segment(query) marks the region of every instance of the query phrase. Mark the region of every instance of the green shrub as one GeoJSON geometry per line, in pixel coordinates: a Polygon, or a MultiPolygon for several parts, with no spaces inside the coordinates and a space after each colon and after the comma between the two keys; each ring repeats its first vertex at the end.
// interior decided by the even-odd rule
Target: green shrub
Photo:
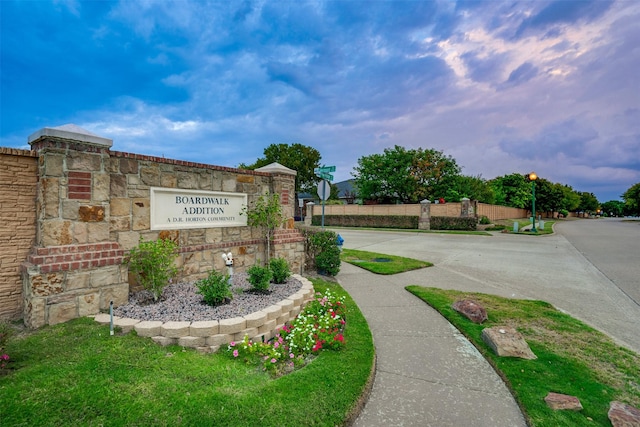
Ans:
{"type": "Polygon", "coordinates": [[[444,217],[436,216],[432,216],[430,220],[430,226],[431,230],[453,230],[472,231],[476,230],[477,221],[476,218],[444,217]]]}
{"type": "Polygon", "coordinates": [[[291,274],[287,260],[283,258],[274,258],[270,260],[269,266],[273,276],[273,281],[277,284],[281,284],[285,283],[291,274]]]}
{"type": "Polygon", "coordinates": [[[559,214],[563,216],[565,218],[567,218],[569,214],[569,211],[566,209],[561,209],[559,212],[559,214]]]}
{"type": "Polygon", "coordinates": [[[125,261],[128,265],[131,272],[135,274],[140,284],[147,290],[151,292],[155,302],[159,299],[165,286],[169,285],[169,281],[177,275],[178,271],[174,264],[178,245],[171,240],[160,239],[153,241],[144,242],[141,238],[138,246],[131,249],[125,261]]]}
{"type": "Polygon", "coordinates": [[[196,282],[195,284],[198,289],[198,293],[202,295],[205,303],[209,305],[218,305],[228,300],[232,299],[230,276],[216,271],[212,270],[207,277],[196,282]]]}
{"type": "Polygon", "coordinates": [[[483,225],[487,225],[492,223],[490,219],[486,216],[482,216],[480,219],[479,223],[483,225]]]}
{"type": "Polygon", "coordinates": [[[272,273],[268,266],[263,267],[255,265],[247,270],[248,276],[248,280],[251,284],[254,290],[260,291],[264,291],[268,290],[271,278],[272,278],[272,273]]]}
{"type": "Polygon", "coordinates": [[[340,269],[340,249],[337,243],[337,235],[335,232],[327,231],[324,231],[311,234],[310,233],[309,240],[310,251],[314,258],[317,271],[322,274],[326,274],[332,276],[336,276],[340,269]]]}
{"type": "MultiPolygon", "coordinates": [[[[360,227],[381,228],[414,229],[418,229],[419,217],[417,216],[385,215],[325,215],[325,225],[330,226],[360,227]]],[[[321,226],[322,215],[314,215],[312,218],[312,225],[321,226]]]]}

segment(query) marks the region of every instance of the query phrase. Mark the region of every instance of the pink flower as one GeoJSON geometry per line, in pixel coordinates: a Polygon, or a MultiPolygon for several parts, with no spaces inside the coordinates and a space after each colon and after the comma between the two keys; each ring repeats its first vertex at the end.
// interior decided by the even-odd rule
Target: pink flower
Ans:
{"type": "Polygon", "coordinates": [[[289,356],[291,359],[295,358],[295,355],[292,353],[290,353],[289,356]]]}
{"type": "Polygon", "coordinates": [[[234,347],[236,345],[235,341],[232,341],[230,344],[231,347],[234,347]]]}
{"type": "Polygon", "coordinates": [[[238,357],[239,354],[237,349],[236,348],[233,352],[233,356],[236,357],[238,357]]]}
{"type": "Polygon", "coordinates": [[[280,344],[279,342],[275,342],[273,345],[274,349],[278,348],[280,344]]]}
{"type": "Polygon", "coordinates": [[[278,361],[274,358],[272,358],[271,361],[271,363],[275,363],[278,361]]]}

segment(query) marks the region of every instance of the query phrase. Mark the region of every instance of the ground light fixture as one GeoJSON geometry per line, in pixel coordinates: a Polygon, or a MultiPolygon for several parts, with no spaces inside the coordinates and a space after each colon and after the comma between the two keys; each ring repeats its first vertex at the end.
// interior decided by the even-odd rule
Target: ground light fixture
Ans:
{"type": "Polygon", "coordinates": [[[527,175],[528,179],[531,183],[532,197],[532,227],[531,231],[534,233],[537,233],[536,225],[535,221],[536,217],[535,202],[535,181],[537,180],[537,176],[535,172],[532,172],[527,175]]]}

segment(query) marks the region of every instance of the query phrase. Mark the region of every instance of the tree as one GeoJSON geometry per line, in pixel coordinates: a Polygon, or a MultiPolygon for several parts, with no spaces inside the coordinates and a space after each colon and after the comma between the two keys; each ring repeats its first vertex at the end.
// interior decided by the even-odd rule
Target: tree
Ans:
{"type": "Polygon", "coordinates": [[[581,198],[579,207],[578,208],[579,210],[584,212],[589,213],[596,211],[599,207],[599,203],[596,197],[593,193],[585,192],[581,192],[580,195],[581,198]]]}
{"type": "Polygon", "coordinates": [[[551,213],[559,211],[562,207],[562,202],[564,194],[560,185],[559,184],[555,184],[543,178],[538,178],[536,181],[536,203],[537,211],[551,213]]]}
{"type": "Polygon", "coordinates": [[[601,207],[604,214],[608,216],[622,216],[624,213],[625,203],[621,201],[617,200],[612,200],[602,203],[601,207]]]}
{"type": "Polygon", "coordinates": [[[495,178],[489,182],[494,191],[496,199],[495,200],[496,204],[518,208],[529,208],[531,204],[532,191],[531,184],[527,179],[525,175],[515,173],[495,178]]]}
{"type": "Polygon", "coordinates": [[[625,202],[625,211],[630,214],[635,215],[640,215],[640,183],[636,183],[629,188],[622,196],[625,202]]]}
{"type": "Polygon", "coordinates": [[[247,222],[249,226],[261,228],[264,234],[267,245],[265,263],[269,260],[271,255],[270,250],[270,245],[273,235],[275,229],[283,224],[285,218],[283,214],[280,202],[280,198],[278,194],[273,194],[270,196],[260,196],[251,208],[245,206],[240,214],[247,216],[247,222]]]}
{"type": "Polygon", "coordinates": [[[315,176],[314,169],[320,167],[321,154],[315,148],[296,143],[290,145],[282,143],[278,144],[272,144],[264,149],[264,157],[256,160],[256,162],[250,165],[240,164],[239,168],[253,170],[277,162],[289,168],[297,171],[295,192],[315,192],[315,188],[319,178],[315,176]]]}
{"type": "Polygon", "coordinates": [[[446,201],[458,202],[464,197],[484,203],[489,204],[495,204],[495,193],[493,189],[489,184],[487,180],[483,179],[481,175],[475,176],[467,176],[461,175],[455,178],[454,186],[449,189],[444,197],[446,201]]]}
{"type": "Polygon", "coordinates": [[[580,204],[581,199],[580,194],[575,191],[571,186],[566,185],[562,185],[561,188],[563,195],[560,207],[560,209],[565,209],[570,212],[573,212],[577,210],[580,204]]]}
{"type": "Polygon", "coordinates": [[[364,200],[370,200],[382,203],[416,203],[424,199],[431,199],[445,196],[448,188],[453,185],[455,178],[460,174],[460,168],[452,157],[444,155],[441,151],[420,148],[407,150],[403,147],[397,145],[392,148],[385,149],[383,154],[375,154],[358,158],[358,164],[354,169],[354,184],[358,191],[359,196],[364,200]]]}

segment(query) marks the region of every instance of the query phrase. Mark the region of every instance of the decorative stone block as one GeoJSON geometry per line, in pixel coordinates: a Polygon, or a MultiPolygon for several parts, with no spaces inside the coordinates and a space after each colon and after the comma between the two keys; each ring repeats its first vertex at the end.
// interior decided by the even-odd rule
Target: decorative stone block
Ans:
{"type": "Polygon", "coordinates": [[[294,302],[290,299],[285,299],[275,304],[282,307],[282,314],[287,313],[287,314],[292,310],[294,306],[294,302]]]}
{"type": "Polygon", "coordinates": [[[217,334],[206,338],[206,345],[211,346],[219,346],[226,345],[233,341],[233,335],[227,334],[217,334]]]}
{"type": "Polygon", "coordinates": [[[131,331],[134,327],[136,324],[140,322],[140,320],[128,318],[120,318],[116,320],[114,318],[114,326],[117,326],[121,328],[123,333],[127,333],[131,331]]]}
{"type": "Polygon", "coordinates": [[[253,339],[258,333],[258,328],[253,327],[255,328],[248,328],[241,331],[235,334],[233,340],[237,342],[238,341],[242,341],[246,335],[250,338],[248,339],[253,339]]]}
{"type": "Polygon", "coordinates": [[[290,316],[289,313],[288,313],[281,315],[276,321],[276,323],[279,325],[283,325],[290,320],[290,316]]]}
{"type": "Polygon", "coordinates": [[[219,334],[234,334],[241,331],[246,328],[246,320],[242,317],[236,317],[228,319],[223,319],[219,321],[219,334]]]}
{"type": "Polygon", "coordinates": [[[299,315],[302,310],[302,306],[297,306],[299,307],[295,307],[289,312],[290,319],[294,319],[295,317],[299,315]]]}
{"type": "Polygon", "coordinates": [[[293,301],[294,305],[294,307],[298,307],[303,303],[304,299],[304,295],[303,293],[299,291],[289,297],[289,299],[293,301]]]}
{"type": "Polygon", "coordinates": [[[185,336],[187,337],[182,337],[178,339],[178,345],[191,348],[201,347],[205,345],[206,339],[205,337],[204,337],[185,336]]]}
{"type": "Polygon", "coordinates": [[[267,320],[267,313],[263,311],[258,311],[245,316],[244,317],[246,320],[246,328],[258,328],[264,324],[267,320]]]}
{"type": "Polygon", "coordinates": [[[267,320],[263,325],[258,328],[258,335],[261,335],[274,330],[277,324],[277,319],[273,319],[271,320],[267,320]]]}
{"type": "MultiPolygon", "coordinates": [[[[104,313],[100,313],[95,315],[94,320],[99,323],[102,324],[110,324],[110,318],[111,318],[110,314],[104,313]]],[[[114,316],[114,320],[119,318],[120,317],[114,316]]]]}
{"type": "Polygon", "coordinates": [[[190,335],[189,334],[190,326],[190,322],[184,321],[172,321],[164,323],[161,327],[161,335],[165,337],[172,338],[178,338],[190,335]]]}
{"type": "Polygon", "coordinates": [[[142,321],[134,325],[134,328],[139,336],[146,337],[152,337],[161,335],[161,328],[164,322],[158,321],[142,321]]]}
{"type": "Polygon", "coordinates": [[[189,335],[196,337],[206,337],[218,334],[219,332],[219,323],[216,319],[212,321],[196,321],[191,323],[190,327],[190,331],[189,335]]]}
{"type": "Polygon", "coordinates": [[[261,310],[264,311],[267,315],[267,320],[273,320],[278,318],[282,313],[282,306],[277,305],[273,305],[261,310]]]}

